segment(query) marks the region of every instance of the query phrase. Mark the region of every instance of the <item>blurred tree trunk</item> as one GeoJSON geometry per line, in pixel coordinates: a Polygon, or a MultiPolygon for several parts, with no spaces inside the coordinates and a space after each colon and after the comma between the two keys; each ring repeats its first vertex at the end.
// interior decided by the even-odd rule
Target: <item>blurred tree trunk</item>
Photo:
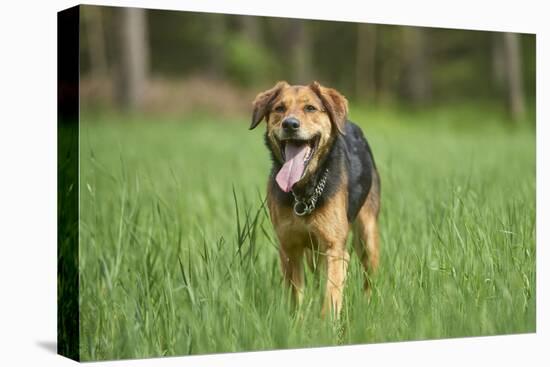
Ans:
{"type": "Polygon", "coordinates": [[[378,65],[378,70],[376,70],[376,82],[377,86],[376,95],[376,103],[383,104],[390,102],[396,95],[398,88],[399,77],[401,66],[401,55],[402,51],[401,42],[401,30],[393,26],[383,25],[377,25],[377,38],[379,41],[377,51],[379,55],[379,59],[384,61],[378,65]]]}
{"type": "Polygon", "coordinates": [[[222,79],[225,75],[225,64],[226,59],[224,45],[225,47],[226,27],[226,16],[223,14],[210,14],[206,16],[209,18],[209,34],[208,34],[210,46],[210,52],[208,64],[208,76],[214,79],[222,79]]]}
{"type": "Polygon", "coordinates": [[[415,27],[403,27],[404,54],[403,63],[403,86],[405,95],[415,104],[421,104],[427,102],[431,97],[431,83],[427,42],[426,41],[426,32],[423,28],[415,27]]]}
{"type": "Polygon", "coordinates": [[[120,42],[119,46],[120,60],[117,84],[117,94],[122,108],[138,109],[142,107],[148,75],[149,51],[147,35],[146,10],[135,8],[121,8],[119,10],[120,42]]]}
{"type": "Polygon", "coordinates": [[[239,19],[242,33],[246,39],[255,44],[258,44],[260,41],[260,27],[258,17],[252,16],[241,16],[237,19],[239,19]]]}
{"type": "Polygon", "coordinates": [[[493,85],[498,95],[505,89],[506,77],[505,63],[504,46],[503,38],[500,33],[493,33],[491,36],[491,55],[492,71],[492,75],[493,85]]]}
{"type": "Polygon", "coordinates": [[[508,103],[510,112],[513,119],[517,121],[523,118],[525,114],[525,104],[523,84],[523,79],[521,61],[520,34],[514,33],[503,33],[504,45],[505,65],[507,80],[508,103]]]}
{"type": "Polygon", "coordinates": [[[370,100],[374,98],[376,93],[375,82],[376,69],[375,68],[376,46],[376,26],[372,24],[363,24],[359,23],[357,26],[357,45],[355,81],[356,85],[356,96],[361,100],[370,100]]]}
{"type": "Polygon", "coordinates": [[[305,21],[297,19],[291,19],[286,36],[286,45],[288,45],[290,50],[291,73],[292,79],[291,84],[308,84],[313,73],[312,68],[312,49],[309,34],[305,26],[305,21]]]}
{"type": "Polygon", "coordinates": [[[82,15],[87,30],[86,34],[88,45],[87,49],[90,60],[90,71],[93,78],[100,79],[106,76],[108,70],[106,54],[106,48],[104,34],[102,11],[101,7],[97,6],[87,6],[83,8],[82,15]]]}

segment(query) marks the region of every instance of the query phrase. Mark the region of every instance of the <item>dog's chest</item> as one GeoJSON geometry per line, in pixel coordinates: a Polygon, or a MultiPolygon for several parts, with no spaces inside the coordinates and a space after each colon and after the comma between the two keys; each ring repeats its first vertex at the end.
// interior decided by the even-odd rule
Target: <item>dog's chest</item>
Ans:
{"type": "Polygon", "coordinates": [[[296,216],[294,213],[290,212],[288,216],[279,219],[279,223],[277,227],[286,232],[291,233],[297,236],[311,235],[316,229],[311,220],[311,218],[307,218],[296,216]]]}
{"type": "Polygon", "coordinates": [[[347,212],[347,196],[345,190],[340,190],[327,200],[325,204],[317,208],[311,213],[304,216],[297,216],[289,206],[279,205],[276,201],[270,200],[269,205],[271,219],[278,237],[282,245],[286,246],[288,244],[293,247],[299,244],[303,246],[308,246],[309,244],[322,243],[329,245],[340,242],[343,238],[345,239],[349,230],[349,225],[346,214],[347,212]]]}
{"type": "Polygon", "coordinates": [[[291,208],[279,206],[280,205],[270,205],[270,214],[273,225],[279,239],[279,240],[287,242],[310,242],[311,240],[315,240],[318,230],[314,220],[314,215],[309,215],[302,217],[295,215],[291,208]]]}

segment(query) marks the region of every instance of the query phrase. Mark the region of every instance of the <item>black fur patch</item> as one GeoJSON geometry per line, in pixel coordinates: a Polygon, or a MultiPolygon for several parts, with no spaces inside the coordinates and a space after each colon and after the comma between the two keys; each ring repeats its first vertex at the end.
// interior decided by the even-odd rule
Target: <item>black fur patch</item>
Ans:
{"type": "MultiPolygon", "coordinates": [[[[317,208],[322,207],[327,200],[338,191],[346,175],[348,183],[348,203],[347,214],[348,222],[353,222],[366,199],[371,188],[374,174],[376,167],[370,147],[360,128],[351,121],[347,121],[345,127],[345,135],[337,134],[328,152],[320,163],[319,169],[315,172],[313,176],[304,186],[302,190],[294,190],[297,195],[303,197],[310,197],[324,172],[328,168],[329,172],[325,188],[317,203],[317,208]]],[[[266,135],[264,140],[272,158],[272,168],[269,180],[269,189],[272,193],[274,198],[282,205],[291,207],[294,202],[292,194],[283,192],[277,184],[275,178],[282,165],[276,158],[266,135]]]]}

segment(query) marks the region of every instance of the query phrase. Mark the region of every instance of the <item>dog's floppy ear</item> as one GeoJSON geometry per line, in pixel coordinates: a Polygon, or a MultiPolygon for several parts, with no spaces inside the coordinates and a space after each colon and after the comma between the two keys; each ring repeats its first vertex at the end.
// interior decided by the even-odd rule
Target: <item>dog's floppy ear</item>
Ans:
{"type": "Polygon", "coordinates": [[[309,87],[316,93],[321,100],[329,115],[331,121],[341,134],[346,135],[344,130],[348,112],[348,102],[346,98],[335,89],[323,87],[316,81],[312,82],[309,87]]]}
{"type": "Polygon", "coordinates": [[[268,114],[270,106],[273,101],[284,87],[288,86],[288,83],[285,81],[278,81],[275,86],[270,89],[265,91],[258,94],[253,102],[253,106],[254,108],[252,117],[252,121],[249,129],[251,130],[255,128],[264,118],[268,114]]]}

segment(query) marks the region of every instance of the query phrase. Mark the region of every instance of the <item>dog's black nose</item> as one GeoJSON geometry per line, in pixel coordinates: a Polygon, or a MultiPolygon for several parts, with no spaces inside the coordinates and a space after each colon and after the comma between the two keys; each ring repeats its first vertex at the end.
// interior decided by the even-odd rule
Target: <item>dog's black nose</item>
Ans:
{"type": "Polygon", "coordinates": [[[289,117],[282,122],[282,126],[285,131],[292,132],[298,130],[300,126],[300,124],[299,120],[293,117],[289,117]]]}

